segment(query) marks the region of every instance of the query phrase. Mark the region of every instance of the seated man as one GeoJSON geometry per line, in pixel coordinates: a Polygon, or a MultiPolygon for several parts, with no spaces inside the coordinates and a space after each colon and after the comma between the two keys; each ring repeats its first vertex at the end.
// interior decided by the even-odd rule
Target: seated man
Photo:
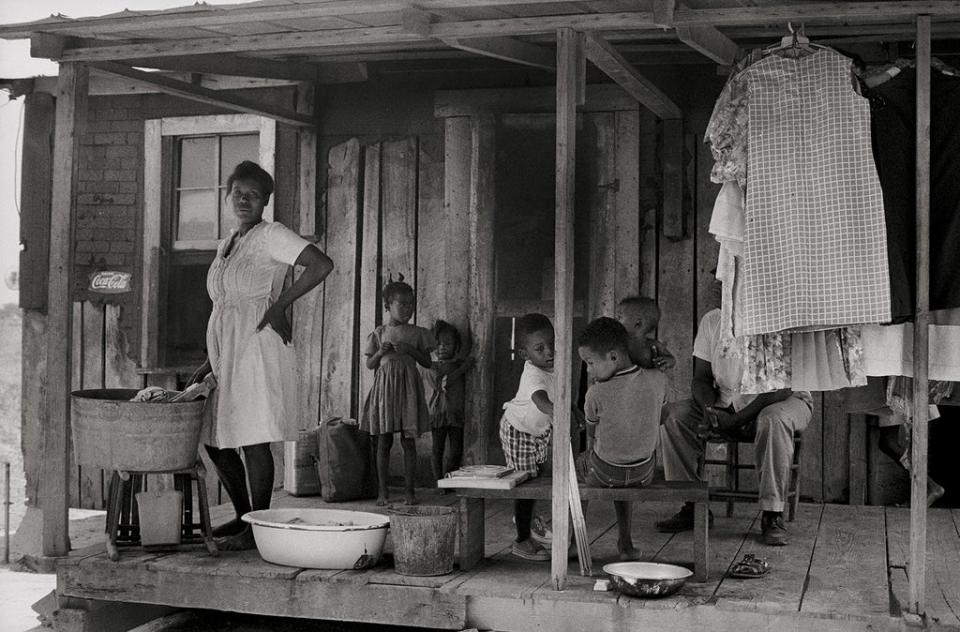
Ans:
{"type": "MultiPolygon", "coordinates": [[[[691,481],[699,478],[698,463],[708,437],[754,440],[758,477],[759,501],[762,512],[761,541],[768,545],[787,545],[787,533],[782,521],[793,455],[793,434],[806,428],[811,418],[812,398],[808,392],[787,389],[756,395],[743,395],[738,392],[743,369],[740,358],[720,356],[720,309],[706,313],[701,320],[694,344],[694,373],[691,386],[692,399],[668,404],[664,409],[661,431],[661,446],[666,480],[691,481]]],[[[693,505],[688,503],[675,515],[656,524],[659,531],[676,532],[693,528],[693,505]]]]}

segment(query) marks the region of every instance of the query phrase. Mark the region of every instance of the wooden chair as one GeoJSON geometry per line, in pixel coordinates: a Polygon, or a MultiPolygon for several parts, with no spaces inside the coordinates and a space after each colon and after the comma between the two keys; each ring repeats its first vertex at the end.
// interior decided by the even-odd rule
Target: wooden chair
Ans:
{"type": "MultiPolygon", "coordinates": [[[[706,449],[701,456],[699,462],[699,471],[703,474],[705,465],[723,465],[726,470],[726,488],[710,488],[710,500],[725,500],[727,507],[726,515],[730,518],[733,514],[735,500],[747,500],[755,502],[758,500],[758,492],[740,490],[740,470],[756,470],[755,463],[741,463],[739,457],[739,443],[753,443],[752,439],[733,439],[725,438],[708,439],[708,443],[725,443],[725,459],[706,459],[706,449]]],[[[794,451],[790,471],[790,480],[787,493],[788,521],[794,521],[799,500],[800,473],[802,460],[802,432],[795,432],[793,437],[794,451]]]]}

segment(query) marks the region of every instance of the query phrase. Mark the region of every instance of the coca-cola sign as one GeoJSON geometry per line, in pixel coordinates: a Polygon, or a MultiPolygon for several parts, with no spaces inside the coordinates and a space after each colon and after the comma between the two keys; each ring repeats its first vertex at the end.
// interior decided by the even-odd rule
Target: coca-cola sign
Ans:
{"type": "Polygon", "coordinates": [[[99,271],[90,276],[89,290],[93,292],[104,294],[115,294],[127,292],[131,291],[131,283],[132,275],[130,272],[108,271],[99,271]]]}

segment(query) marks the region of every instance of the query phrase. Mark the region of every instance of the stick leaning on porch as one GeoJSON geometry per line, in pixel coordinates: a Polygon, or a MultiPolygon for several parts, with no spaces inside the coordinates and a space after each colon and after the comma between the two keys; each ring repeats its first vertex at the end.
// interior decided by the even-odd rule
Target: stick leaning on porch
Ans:
{"type": "Polygon", "coordinates": [[[569,453],[569,470],[570,474],[569,487],[569,501],[574,531],[578,552],[578,558],[581,576],[590,576],[592,572],[592,563],[589,540],[582,508],[577,476],[575,460],[571,446],[569,453]]]}

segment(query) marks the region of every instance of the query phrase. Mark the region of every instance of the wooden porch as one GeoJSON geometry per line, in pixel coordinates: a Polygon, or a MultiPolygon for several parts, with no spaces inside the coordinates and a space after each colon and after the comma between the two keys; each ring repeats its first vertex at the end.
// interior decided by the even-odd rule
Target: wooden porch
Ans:
{"type": "MultiPolygon", "coordinates": [[[[403,625],[458,630],[470,627],[501,631],[556,630],[709,630],[716,632],[750,629],[815,630],[819,632],[902,630],[921,621],[900,611],[908,596],[909,509],[802,503],[795,522],[790,524],[791,545],[775,549],[758,544],[759,512],[752,503],[737,504],[733,517],[726,517],[723,503],[714,503],[715,524],[710,533],[710,574],[708,582],[686,584],[678,594],[661,600],[641,600],[593,590],[595,578],[580,577],[576,560],[571,560],[566,591],[551,589],[550,563],[525,562],[508,554],[513,530],[509,500],[487,502],[486,560],[470,571],[435,577],[405,577],[394,573],[389,557],[369,571],[326,571],[282,567],[262,561],[256,551],[207,556],[205,552],[153,553],[127,548],[118,564],[108,560],[100,543],[74,552],[57,565],[59,595],[114,602],[133,602],[278,616],[403,625]],[[764,578],[744,580],[724,577],[728,568],[748,551],[766,557],[772,569],[764,578]]],[[[927,630],[960,630],[960,509],[932,509],[929,513],[927,566],[927,630]]],[[[660,534],[653,524],[678,508],[662,501],[635,505],[634,540],[648,560],[691,564],[691,533],[660,534]]],[[[610,503],[593,502],[586,515],[597,577],[603,564],[616,559],[616,523],[610,503]]],[[[278,507],[316,507],[324,504],[318,497],[299,498],[280,493],[273,502],[278,507]]],[[[457,497],[421,489],[424,504],[456,504],[457,497]]],[[[339,503],[335,507],[377,511],[370,501],[339,503]]],[[[229,506],[214,508],[215,525],[229,518],[229,506]]]]}

